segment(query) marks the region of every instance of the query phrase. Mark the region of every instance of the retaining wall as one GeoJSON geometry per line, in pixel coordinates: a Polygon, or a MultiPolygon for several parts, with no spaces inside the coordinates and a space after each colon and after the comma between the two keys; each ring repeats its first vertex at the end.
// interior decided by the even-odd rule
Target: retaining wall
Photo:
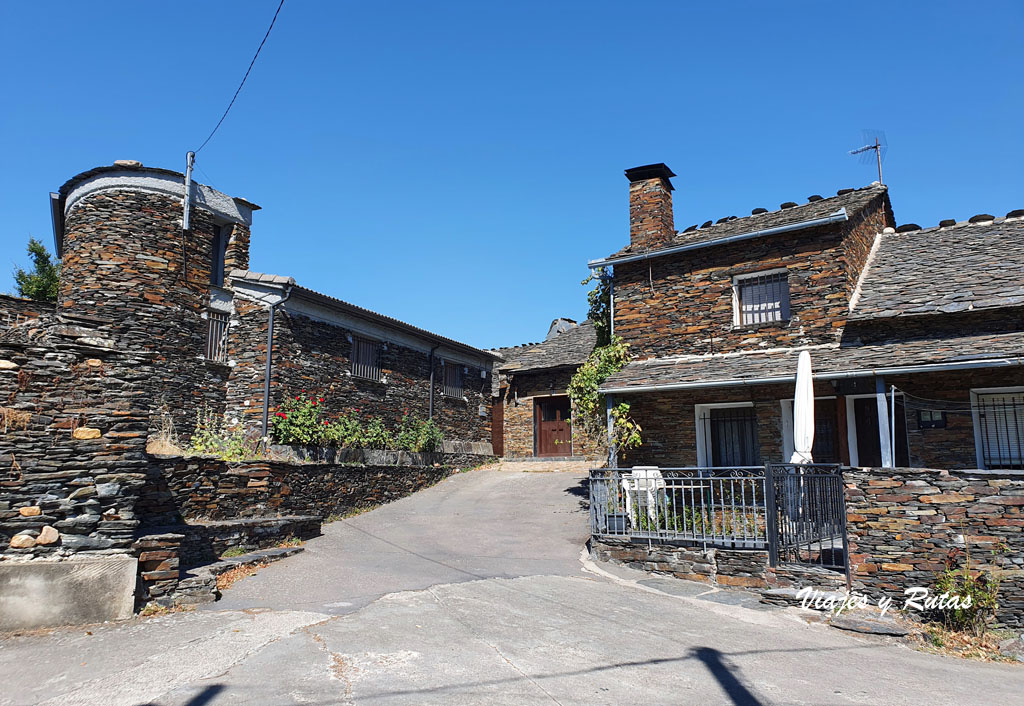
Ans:
{"type": "Polygon", "coordinates": [[[998,618],[1006,625],[1024,627],[1024,471],[847,468],[843,471],[846,484],[847,519],[852,570],[867,592],[875,596],[889,595],[900,601],[906,588],[916,586],[931,588],[950,554],[960,567],[969,545],[972,568],[991,572],[1001,579],[998,618]]]}

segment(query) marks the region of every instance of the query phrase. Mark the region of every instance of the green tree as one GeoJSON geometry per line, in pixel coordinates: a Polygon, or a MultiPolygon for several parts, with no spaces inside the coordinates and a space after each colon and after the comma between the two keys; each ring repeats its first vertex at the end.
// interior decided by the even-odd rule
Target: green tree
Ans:
{"type": "Polygon", "coordinates": [[[29,239],[27,251],[33,262],[33,268],[30,272],[16,265],[13,275],[19,296],[44,301],[56,301],[58,289],[59,271],[59,264],[54,263],[51,255],[43,244],[34,238],[29,239]]]}

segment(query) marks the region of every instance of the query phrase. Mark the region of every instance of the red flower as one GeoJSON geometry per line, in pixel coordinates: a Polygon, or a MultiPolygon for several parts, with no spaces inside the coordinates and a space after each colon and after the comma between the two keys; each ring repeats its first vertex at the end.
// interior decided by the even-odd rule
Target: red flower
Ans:
{"type": "Polygon", "coordinates": [[[322,403],[324,402],[324,398],[320,397],[322,398],[319,398],[319,402],[322,403]]]}
{"type": "Polygon", "coordinates": [[[359,413],[361,410],[358,408],[354,409],[355,413],[359,413]]]}
{"type": "Polygon", "coordinates": [[[295,399],[296,401],[300,400],[300,396],[296,396],[295,399]]]}

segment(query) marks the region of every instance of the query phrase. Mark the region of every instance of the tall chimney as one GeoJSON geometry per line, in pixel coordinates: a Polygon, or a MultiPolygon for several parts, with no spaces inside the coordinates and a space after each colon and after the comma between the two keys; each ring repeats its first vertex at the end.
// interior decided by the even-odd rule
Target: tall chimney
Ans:
{"type": "Polygon", "coordinates": [[[669,178],[677,176],[663,163],[634,167],[624,171],[630,183],[630,243],[633,250],[650,250],[663,247],[669,243],[675,234],[671,193],[674,188],[669,178]]]}

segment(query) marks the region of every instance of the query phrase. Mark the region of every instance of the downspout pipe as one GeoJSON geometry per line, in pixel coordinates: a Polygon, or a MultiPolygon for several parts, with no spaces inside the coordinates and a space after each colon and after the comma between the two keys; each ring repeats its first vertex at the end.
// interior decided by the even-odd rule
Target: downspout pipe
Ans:
{"type": "Polygon", "coordinates": [[[272,368],[275,315],[276,308],[288,301],[292,294],[293,288],[289,286],[284,297],[270,306],[268,316],[268,328],[263,396],[262,437],[269,443],[269,418],[270,388],[272,368]]]}
{"type": "Polygon", "coordinates": [[[428,420],[432,419],[434,410],[435,380],[435,352],[440,345],[435,345],[430,349],[429,358],[429,366],[430,370],[429,375],[429,393],[428,420]]]}

